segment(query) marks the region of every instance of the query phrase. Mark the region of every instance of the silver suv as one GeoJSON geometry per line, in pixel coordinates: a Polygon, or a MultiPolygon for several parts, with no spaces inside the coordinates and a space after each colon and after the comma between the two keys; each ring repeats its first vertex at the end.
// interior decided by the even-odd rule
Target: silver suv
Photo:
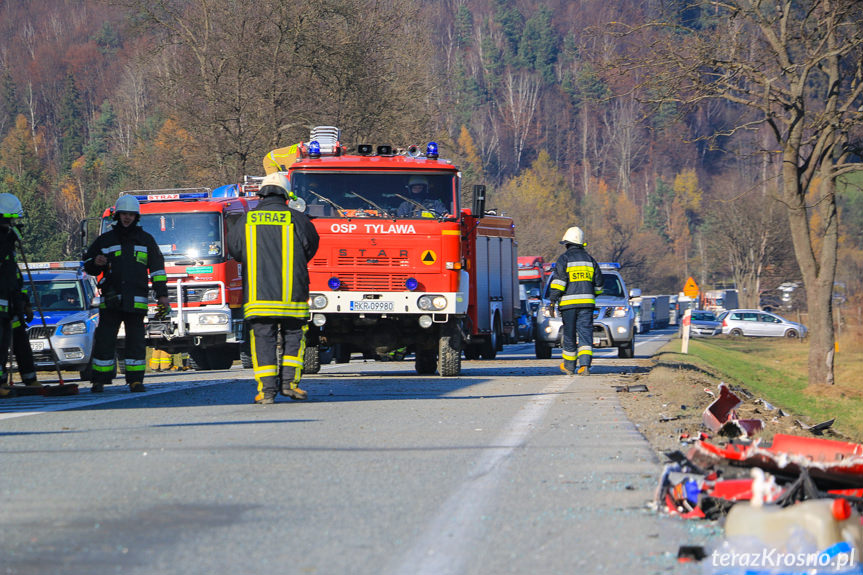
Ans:
{"type": "MultiPolygon", "coordinates": [[[[632,358],[634,354],[635,315],[629,297],[640,297],[641,289],[634,289],[627,295],[626,285],[619,271],[620,264],[600,263],[604,282],[602,294],[596,298],[596,305],[594,315],[593,348],[617,347],[619,358],[632,358]]],[[[552,317],[549,297],[551,276],[543,291],[542,303],[536,315],[535,354],[538,359],[549,359],[552,354],[552,348],[562,346],[562,320],[559,314],[552,317]]]]}

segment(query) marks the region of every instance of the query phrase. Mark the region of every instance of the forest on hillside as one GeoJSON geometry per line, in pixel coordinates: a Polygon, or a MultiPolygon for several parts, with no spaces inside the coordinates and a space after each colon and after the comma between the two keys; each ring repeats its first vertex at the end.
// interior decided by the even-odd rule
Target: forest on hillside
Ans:
{"type": "MultiPolygon", "coordinates": [[[[79,221],[98,216],[123,190],[205,186],[212,188],[263,173],[261,159],[271,149],[307,139],[312,125],[336,125],[342,130],[342,144],[387,143],[402,147],[437,140],[443,154],[462,169],[466,206],[473,183],[488,185],[488,206],[515,217],[520,254],[553,257],[560,253],[559,238],[568,226],[580,224],[597,259],[622,263],[629,283],[649,293],[677,293],[690,275],[704,288],[738,286],[746,293],[741,303],[757,306],[761,298],[778,296],[777,285],[801,279],[781,194],[781,153],[768,128],[735,129],[747,112],[735,103],[706,100],[698,106],[657,105],[660,73],[621,65],[624,56],[652,46],[651,30],[638,37],[610,34],[611,23],[641,22],[670,15],[694,28],[711,27],[710,14],[686,12],[676,0],[529,0],[317,1],[229,0],[0,0],[0,189],[20,196],[28,216],[24,234],[35,260],[76,257],[80,249],[79,221]]],[[[838,192],[839,248],[835,299],[860,316],[863,293],[863,179],[849,173],[838,192]]],[[[817,243],[819,219],[811,218],[817,243]]]]}

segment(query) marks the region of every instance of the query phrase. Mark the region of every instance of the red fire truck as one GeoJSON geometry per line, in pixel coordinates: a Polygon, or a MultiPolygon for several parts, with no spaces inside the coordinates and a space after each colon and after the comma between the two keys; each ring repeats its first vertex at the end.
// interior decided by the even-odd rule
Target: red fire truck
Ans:
{"type": "MultiPolygon", "coordinates": [[[[242,312],[242,283],[239,264],[226,253],[227,226],[231,220],[239,217],[256,204],[256,197],[222,197],[206,188],[192,189],[140,190],[123,193],[134,195],[140,201],[141,216],[140,225],[154,237],[164,255],[172,310],[170,321],[158,322],[152,320],[156,305],[152,293],[147,328],[148,344],[173,353],[188,352],[195,369],[228,369],[238,356],[244,340],[244,324],[242,312]]],[[[101,225],[103,233],[113,222],[113,206],[104,212],[101,225]]],[[[121,348],[124,334],[121,327],[118,344],[121,348]]]]}
{"type": "Polygon", "coordinates": [[[276,168],[289,176],[294,194],[303,202],[321,237],[319,250],[310,264],[311,327],[307,335],[306,370],[314,373],[320,366],[316,362],[321,344],[335,348],[337,361],[346,361],[352,351],[380,359],[397,350],[414,354],[417,373],[453,376],[460,374],[462,351],[467,359],[494,358],[507,338],[515,338],[515,320],[518,304],[516,244],[512,219],[485,214],[484,186],[476,186],[473,210],[461,206],[460,171],[447,160],[439,159],[437,145],[431,142],[424,153],[415,145],[402,150],[386,145],[358,145],[356,154],[348,154],[339,141],[339,130],[330,126],[313,129],[310,141],[291,147],[291,155],[276,168]]]}

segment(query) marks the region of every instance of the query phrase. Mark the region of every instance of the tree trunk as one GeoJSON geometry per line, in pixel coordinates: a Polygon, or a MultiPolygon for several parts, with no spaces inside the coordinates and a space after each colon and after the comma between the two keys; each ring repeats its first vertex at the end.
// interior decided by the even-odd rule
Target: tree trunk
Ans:
{"type": "Polygon", "coordinates": [[[819,206],[823,220],[824,232],[820,252],[817,259],[813,247],[804,189],[800,184],[797,166],[793,159],[797,157],[796,150],[785,147],[783,167],[783,195],[788,208],[789,222],[796,257],[807,292],[809,340],[808,385],[832,385],[834,381],[833,365],[835,337],[832,319],[832,293],[837,262],[838,230],[835,194],[829,189],[834,186],[829,165],[818,171],[822,178],[818,195],[820,199],[819,206]]]}

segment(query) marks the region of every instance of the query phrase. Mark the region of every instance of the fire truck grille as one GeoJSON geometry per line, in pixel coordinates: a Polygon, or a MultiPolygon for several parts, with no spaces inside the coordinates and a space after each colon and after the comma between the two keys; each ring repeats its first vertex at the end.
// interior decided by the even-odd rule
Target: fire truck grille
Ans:
{"type": "MultiPolygon", "coordinates": [[[[218,289],[214,286],[203,287],[201,286],[192,286],[183,288],[183,296],[184,304],[189,303],[197,303],[201,302],[205,292],[211,289],[218,289]]],[[[177,299],[175,287],[169,285],[168,295],[169,297],[170,303],[175,304],[177,299]]],[[[149,296],[149,304],[156,304],[155,292],[150,289],[149,296]]],[[[212,302],[218,303],[219,298],[218,297],[214,300],[209,300],[212,302]]]]}
{"type": "Polygon", "coordinates": [[[342,289],[353,290],[376,291],[405,291],[405,282],[410,275],[404,274],[395,274],[339,273],[338,276],[342,283],[342,289]]]}
{"type": "Polygon", "coordinates": [[[41,326],[34,326],[30,327],[27,331],[29,339],[44,339],[49,337],[55,330],[57,326],[49,326],[47,327],[39,325],[41,326]]]}
{"type": "MultiPolygon", "coordinates": [[[[407,267],[409,263],[406,257],[373,256],[364,256],[360,257],[345,256],[336,258],[336,266],[362,266],[385,267],[407,267]]],[[[317,261],[312,262],[317,264],[317,261]]]]}

